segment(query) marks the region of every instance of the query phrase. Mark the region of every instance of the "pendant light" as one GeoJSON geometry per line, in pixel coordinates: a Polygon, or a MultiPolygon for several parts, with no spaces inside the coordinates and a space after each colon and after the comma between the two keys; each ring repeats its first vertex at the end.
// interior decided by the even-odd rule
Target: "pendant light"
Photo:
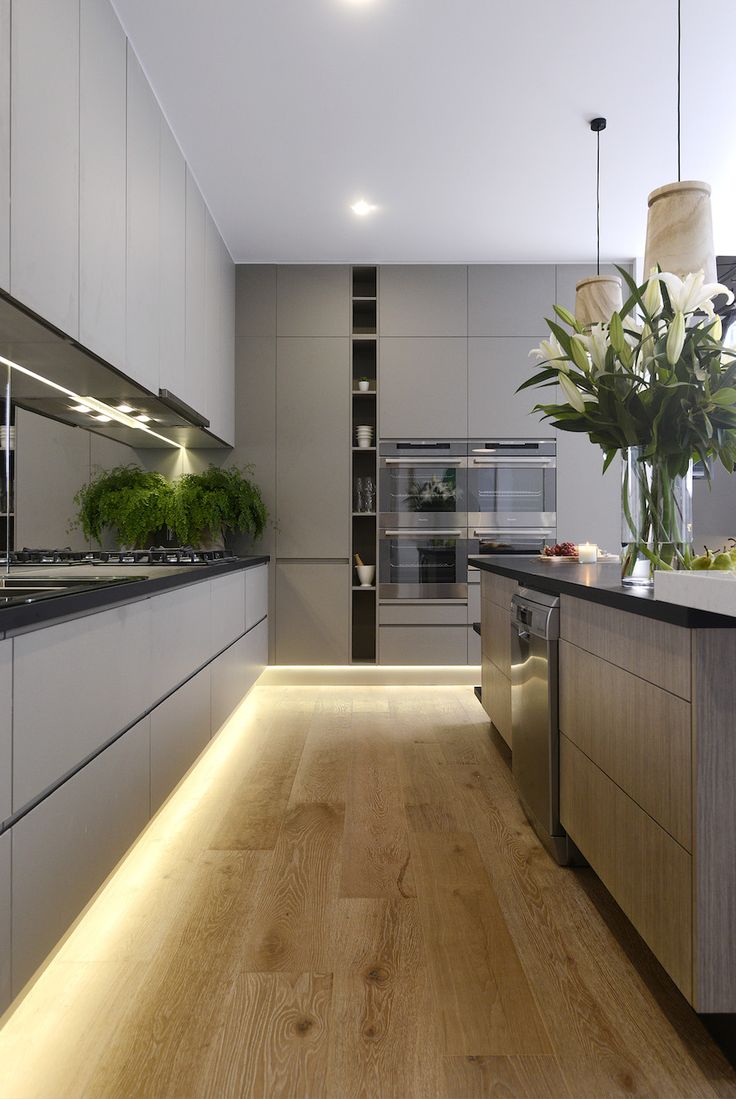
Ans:
{"type": "Polygon", "coordinates": [[[716,261],[713,240],[710,185],[701,181],[681,181],[681,91],[682,23],[681,0],[677,0],[677,181],[655,189],[648,197],[648,214],[644,269],[646,277],[658,264],[664,272],[671,272],[682,278],[689,273],[703,271],[707,282],[717,282],[716,261]]]}
{"type": "Polygon", "coordinates": [[[600,134],[606,128],[607,120],[601,116],[590,121],[590,128],[596,135],[596,276],[586,278],[577,283],[575,313],[577,320],[586,329],[597,323],[609,324],[612,314],[622,309],[622,279],[616,275],[601,276],[600,271],[600,134]]]}

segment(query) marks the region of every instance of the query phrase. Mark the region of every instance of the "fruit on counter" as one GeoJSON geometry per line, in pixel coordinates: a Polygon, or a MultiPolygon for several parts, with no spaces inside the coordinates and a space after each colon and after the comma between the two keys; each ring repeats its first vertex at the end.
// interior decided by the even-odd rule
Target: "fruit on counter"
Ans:
{"type": "Polygon", "coordinates": [[[576,544],[569,542],[555,544],[553,547],[545,546],[543,550],[543,555],[549,557],[573,557],[578,555],[576,544]]]}
{"type": "Polygon", "coordinates": [[[693,558],[690,564],[690,568],[695,571],[736,571],[736,539],[730,538],[731,546],[715,550],[704,547],[704,553],[693,558]]]}

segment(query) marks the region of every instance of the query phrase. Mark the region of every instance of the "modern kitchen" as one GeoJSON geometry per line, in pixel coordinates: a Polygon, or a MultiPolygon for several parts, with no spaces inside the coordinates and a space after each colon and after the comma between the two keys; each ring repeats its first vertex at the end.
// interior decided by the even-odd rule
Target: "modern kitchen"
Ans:
{"type": "Polygon", "coordinates": [[[186,0],[0,0],[0,1099],[501,1099],[719,1099],[736,1095],[736,169],[728,140],[726,64],[713,64],[714,43],[736,35],[736,10],[725,0],[704,11],[691,0],[506,5],[496,0],[186,0]]]}

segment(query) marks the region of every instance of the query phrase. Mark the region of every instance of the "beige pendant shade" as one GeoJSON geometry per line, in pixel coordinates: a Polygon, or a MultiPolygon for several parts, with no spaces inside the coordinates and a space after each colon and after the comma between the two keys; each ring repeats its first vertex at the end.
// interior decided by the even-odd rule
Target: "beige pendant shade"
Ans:
{"type": "Polygon", "coordinates": [[[716,263],[713,240],[711,205],[711,188],[707,183],[699,181],[683,181],[669,184],[655,190],[649,196],[644,272],[647,278],[656,264],[665,272],[672,272],[680,277],[703,270],[706,282],[717,282],[716,263]]]}
{"type": "Polygon", "coordinates": [[[576,284],[576,295],[575,316],[580,325],[587,328],[599,323],[608,324],[614,312],[618,312],[622,307],[622,281],[620,276],[593,276],[582,280],[576,284]]]}

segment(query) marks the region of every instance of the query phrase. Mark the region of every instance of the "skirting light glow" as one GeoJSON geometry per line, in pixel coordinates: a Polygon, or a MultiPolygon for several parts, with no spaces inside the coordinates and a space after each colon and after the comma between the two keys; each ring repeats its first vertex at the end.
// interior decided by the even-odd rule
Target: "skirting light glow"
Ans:
{"type": "Polygon", "coordinates": [[[168,446],[183,450],[186,449],[183,445],[160,434],[139,421],[93,397],[79,394],[19,364],[0,355],[0,363],[41,383],[70,398],[77,403],[75,410],[102,414],[94,418],[106,422],[113,420],[131,428],[142,431],[159,439],[168,446]]]}
{"type": "Polygon", "coordinates": [[[378,209],[376,205],[367,202],[365,199],[361,198],[353,204],[351,206],[352,211],[359,217],[364,217],[378,209]]]}

